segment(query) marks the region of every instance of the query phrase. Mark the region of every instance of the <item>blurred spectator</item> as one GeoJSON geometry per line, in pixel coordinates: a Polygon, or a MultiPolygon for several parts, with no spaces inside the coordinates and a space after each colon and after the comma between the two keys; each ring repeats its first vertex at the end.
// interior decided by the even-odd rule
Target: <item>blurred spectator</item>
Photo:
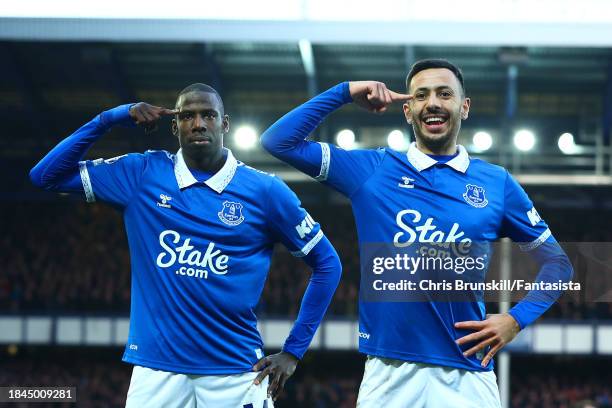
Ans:
{"type": "MultiPolygon", "coordinates": [[[[124,406],[131,375],[131,366],[121,362],[120,356],[117,351],[86,349],[59,352],[50,348],[39,349],[33,356],[26,356],[8,359],[2,356],[3,362],[0,366],[0,385],[5,386],[36,387],[54,386],[59,387],[76,387],[77,406],[93,408],[120,407],[124,406]]],[[[74,407],[74,403],[36,403],[36,407],[74,407]]],[[[15,408],[33,406],[26,403],[10,403],[11,407],[15,408]]]]}
{"type": "Polygon", "coordinates": [[[515,408],[585,408],[589,407],[602,408],[612,408],[612,374],[608,371],[598,373],[588,369],[579,367],[562,367],[566,364],[547,364],[548,371],[543,371],[541,365],[535,363],[531,365],[540,372],[532,373],[514,373],[511,382],[511,406],[515,408]]]}

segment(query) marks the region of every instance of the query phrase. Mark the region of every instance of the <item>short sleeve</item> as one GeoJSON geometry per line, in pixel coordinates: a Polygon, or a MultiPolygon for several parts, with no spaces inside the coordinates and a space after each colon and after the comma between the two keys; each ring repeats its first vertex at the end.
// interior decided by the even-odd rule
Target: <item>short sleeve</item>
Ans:
{"type": "Polygon", "coordinates": [[[276,177],[274,177],[268,193],[268,217],[270,225],[276,240],[282,242],[290,251],[295,257],[303,257],[309,254],[311,251],[323,237],[323,232],[319,225],[301,205],[300,201],[295,194],[286,184],[276,177]]]}
{"type": "Polygon", "coordinates": [[[528,251],[536,248],[551,237],[551,232],[544,220],[542,219],[524,190],[510,174],[506,171],[505,192],[505,208],[503,218],[501,235],[508,237],[519,244],[522,250],[528,251]]]}
{"type": "Polygon", "coordinates": [[[321,143],[321,168],[319,174],[315,179],[329,185],[349,198],[363,185],[376,169],[381,162],[385,153],[385,149],[370,150],[372,149],[345,150],[334,145],[325,143],[321,143]]]}
{"type": "Polygon", "coordinates": [[[132,153],[105,160],[101,159],[83,161],[79,162],[79,167],[80,175],[87,202],[102,201],[122,207],[126,207],[135,190],[138,186],[142,177],[145,165],[145,155],[132,153]]]}

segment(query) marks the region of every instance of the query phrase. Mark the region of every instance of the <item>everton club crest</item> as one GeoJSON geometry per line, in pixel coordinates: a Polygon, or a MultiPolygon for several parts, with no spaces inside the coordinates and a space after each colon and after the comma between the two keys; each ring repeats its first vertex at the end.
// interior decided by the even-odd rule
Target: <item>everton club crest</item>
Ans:
{"type": "Polygon", "coordinates": [[[218,214],[219,219],[224,223],[231,226],[236,226],[243,222],[244,218],[242,211],[243,205],[240,203],[228,201],[224,201],[222,210],[218,214]]]}
{"type": "Polygon", "coordinates": [[[477,208],[483,208],[488,204],[488,200],[485,196],[485,189],[482,187],[470,184],[467,184],[465,194],[464,192],[463,197],[467,203],[477,208]]]}

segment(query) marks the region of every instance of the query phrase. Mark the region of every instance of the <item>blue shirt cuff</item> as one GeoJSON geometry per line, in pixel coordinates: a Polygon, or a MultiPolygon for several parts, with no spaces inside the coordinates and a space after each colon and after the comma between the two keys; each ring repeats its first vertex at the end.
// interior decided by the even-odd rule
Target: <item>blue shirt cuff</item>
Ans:
{"type": "Polygon", "coordinates": [[[350,94],[349,82],[348,81],[341,83],[339,86],[341,90],[342,100],[343,104],[352,103],[353,101],[352,97],[350,94]]]}
{"type": "Polygon", "coordinates": [[[132,118],[131,118],[129,114],[129,109],[136,103],[131,103],[129,104],[124,104],[103,112],[99,115],[99,119],[102,126],[108,129],[113,126],[118,125],[128,127],[135,127],[136,125],[132,118]]]}
{"type": "Polygon", "coordinates": [[[519,326],[520,330],[523,330],[525,326],[525,323],[521,321],[518,311],[514,310],[514,308],[510,310],[507,313],[515,319],[519,326]]]}
{"type": "Polygon", "coordinates": [[[296,358],[297,360],[301,360],[305,351],[304,351],[300,353],[290,348],[283,346],[282,351],[286,353],[290,354],[296,358]]]}

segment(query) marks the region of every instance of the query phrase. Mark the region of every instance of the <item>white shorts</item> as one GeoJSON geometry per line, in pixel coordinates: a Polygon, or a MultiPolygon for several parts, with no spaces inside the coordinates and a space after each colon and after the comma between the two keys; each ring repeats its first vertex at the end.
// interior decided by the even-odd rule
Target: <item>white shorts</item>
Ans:
{"type": "Polygon", "coordinates": [[[368,356],[365,366],[364,376],[360,387],[357,404],[358,408],[405,408],[501,408],[499,393],[494,372],[477,372],[453,368],[368,356]]]}
{"type": "Polygon", "coordinates": [[[193,375],[181,374],[152,369],[140,366],[134,366],[126,403],[126,408],[170,407],[183,408],[273,408],[272,399],[267,397],[268,377],[258,385],[252,384],[258,373],[254,372],[232,375],[193,375]]]}

